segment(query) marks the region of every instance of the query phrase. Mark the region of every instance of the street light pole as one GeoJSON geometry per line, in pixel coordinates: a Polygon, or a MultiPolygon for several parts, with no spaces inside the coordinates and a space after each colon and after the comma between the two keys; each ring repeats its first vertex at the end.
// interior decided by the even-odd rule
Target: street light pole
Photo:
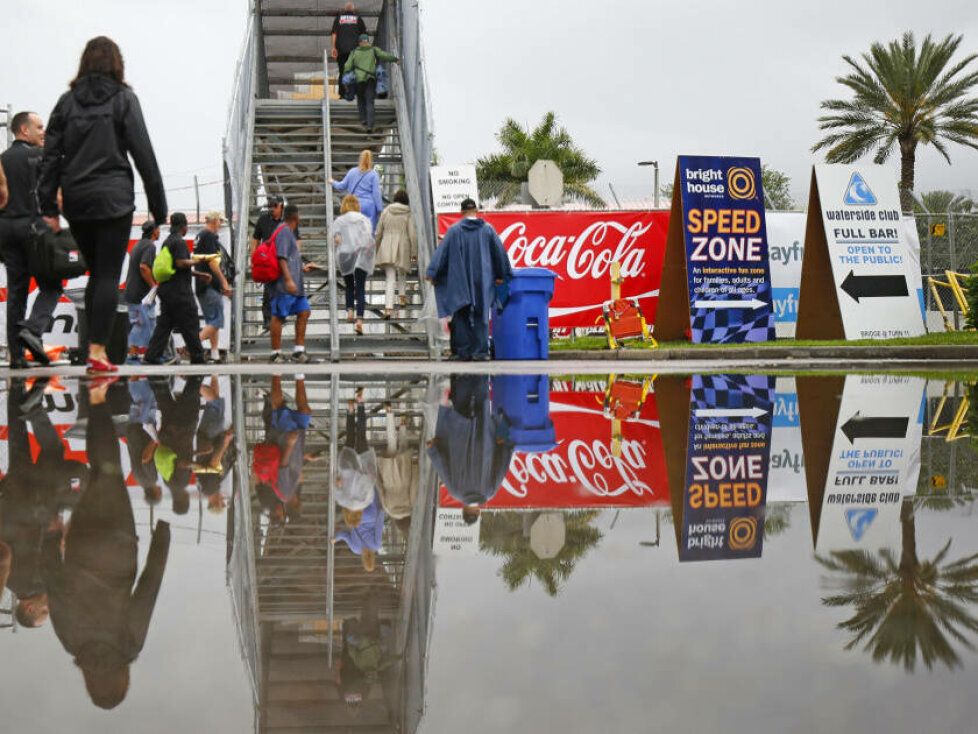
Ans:
{"type": "Polygon", "coordinates": [[[654,194],[653,198],[654,204],[654,209],[659,209],[660,200],[659,199],[659,192],[660,188],[659,183],[659,166],[658,161],[642,161],[638,162],[638,166],[652,166],[654,169],[654,194]]]}

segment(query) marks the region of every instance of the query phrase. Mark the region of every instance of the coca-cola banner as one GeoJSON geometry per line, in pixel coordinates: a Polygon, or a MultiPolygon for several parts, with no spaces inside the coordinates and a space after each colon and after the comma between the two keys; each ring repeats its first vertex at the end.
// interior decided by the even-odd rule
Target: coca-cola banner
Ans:
{"type": "MultiPolygon", "coordinates": [[[[598,211],[594,212],[487,212],[482,215],[498,232],[514,267],[544,267],[558,274],[554,296],[549,305],[550,327],[555,328],[594,327],[601,315],[601,305],[611,297],[611,264],[619,261],[623,279],[622,296],[639,298],[647,322],[654,321],[666,242],[669,215],[668,211],[598,211]]],[[[443,214],[438,217],[440,237],[461,218],[461,214],[443,214]]]]}
{"type": "MultiPolygon", "coordinates": [[[[587,380],[552,379],[550,383],[549,413],[555,429],[556,448],[543,452],[514,451],[509,470],[500,488],[485,507],[489,509],[534,509],[642,507],[669,504],[670,498],[655,397],[649,385],[643,385],[647,393],[642,400],[643,381],[618,380],[609,402],[605,400],[607,379],[595,377],[587,380]]],[[[440,492],[440,507],[461,507],[442,485],[440,492]]]]}

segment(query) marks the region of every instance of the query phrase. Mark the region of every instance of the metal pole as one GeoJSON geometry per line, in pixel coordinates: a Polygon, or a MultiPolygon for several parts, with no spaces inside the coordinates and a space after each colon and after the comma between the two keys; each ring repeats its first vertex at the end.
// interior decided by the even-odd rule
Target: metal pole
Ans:
{"type": "Polygon", "coordinates": [[[658,162],[655,162],[654,167],[654,208],[659,210],[660,204],[660,188],[659,167],[658,162]]]}
{"type": "Polygon", "coordinates": [[[200,208],[199,187],[198,176],[194,174],[194,185],[196,204],[196,221],[199,226],[200,223],[200,208]]]}
{"type": "Polygon", "coordinates": [[[333,541],[335,532],[336,514],[334,497],[337,478],[337,470],[339,411],[339,377],[338,373],[332,373],[330,384],[330,418],[329,473],[330,498],[328,512],[327,567],[327,610],[329,630],[328,646],[329,670],[333,670],[334,656],[334,638],[335,550],[333,541]]]}
{"type": "Polygon", "coordinates": [[[621,204],[611,183],[609,181],[609,188],[615,201],[616,205],[620,210],[621,208],[621,204]]]}

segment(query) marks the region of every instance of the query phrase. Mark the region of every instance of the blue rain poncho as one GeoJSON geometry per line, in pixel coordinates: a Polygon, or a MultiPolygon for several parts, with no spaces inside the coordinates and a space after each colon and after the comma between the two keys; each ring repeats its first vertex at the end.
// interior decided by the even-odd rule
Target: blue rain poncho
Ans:
{"type": "Polygon", "coordinates": [[[433,280],[439,317],[448,317],[466,306],[472,306],[474,317],[488,324],[491,308],[495,301],[495,280],[500,279],[507,280],[512,278],[512,268],[502,243],[492,226],[481,219],[466,216],[450,228],[435,252],[425,274],[433,280]]]}

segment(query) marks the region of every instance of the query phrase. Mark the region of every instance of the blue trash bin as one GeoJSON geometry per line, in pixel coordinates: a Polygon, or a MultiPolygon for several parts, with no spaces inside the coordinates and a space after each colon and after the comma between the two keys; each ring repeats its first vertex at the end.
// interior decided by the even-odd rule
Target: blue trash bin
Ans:
{"type": "Polygon", "coordinates": [[[502,360],[539,360],[549,358],[549,328],[548,307],[553,295],[555,274],[545,268],[522,268],[513,270],[514,277],[508,284],[509,298],[501,312],[492,311],[492,334],[495,358],[502,360]]]}
{"type": "Polygon", "coordinates": [[[497,375],[493,377],[492,392],[493,411],[505,416],[509,424],[509,439],[514,445],[515,450],[525,453],[537,453],[549,451],[556,447],[555,427],[550,417],[549,394],[549,375],[497,375]]]}

